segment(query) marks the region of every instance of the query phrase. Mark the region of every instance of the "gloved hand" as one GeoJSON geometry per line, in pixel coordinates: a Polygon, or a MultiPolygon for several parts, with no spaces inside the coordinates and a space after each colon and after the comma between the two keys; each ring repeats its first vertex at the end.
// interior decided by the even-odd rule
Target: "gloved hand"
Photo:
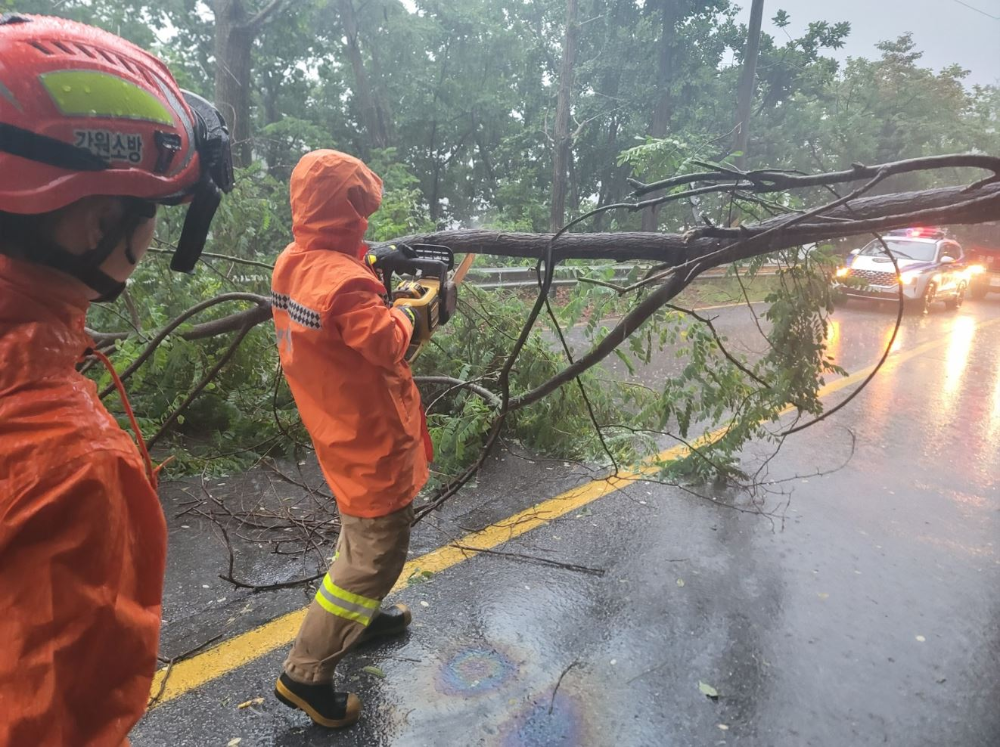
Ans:
{"type": "Polygon", "coordinates": [[[398,308],[406,317],[409,321],[412,328],[416,329],[417,325],[417,317],[415,311],[407,304],[400,304],[394,307],[398,308]]]}
{"type": "Polygon", "coordinates": [[[382,265],[387,265],[391,268],[394,260],[412,259],[417,256],[416,251],[405,244],[397,244],[393,245],[385,245],[372,248],[365,254],[365,263],[369,266],[376,270],[382,269],[382,265]]]}

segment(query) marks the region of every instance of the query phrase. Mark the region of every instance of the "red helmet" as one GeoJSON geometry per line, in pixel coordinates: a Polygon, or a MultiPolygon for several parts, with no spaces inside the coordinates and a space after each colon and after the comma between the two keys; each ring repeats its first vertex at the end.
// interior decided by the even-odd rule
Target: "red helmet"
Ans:
{"type": "Polygon", "coordinates": [[[89,26],[51,17],[7,14],[0,15],[0,212],[34,214],[56,210],[89,195],[129,197],[148,202],[175,204],[192,201],[172,268],[191,271],[205,243],[209,224],[223,192],[233,188],[229,135],[220,113],[204,99],[179,89],[167,67],[155,57],[119,37],[89,26]]]}

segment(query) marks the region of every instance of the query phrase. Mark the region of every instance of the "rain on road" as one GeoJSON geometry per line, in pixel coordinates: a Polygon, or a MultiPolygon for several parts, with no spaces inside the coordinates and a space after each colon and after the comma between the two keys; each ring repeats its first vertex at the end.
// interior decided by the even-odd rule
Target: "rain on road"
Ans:
{"type": "MultiPolygon", "coordinates": [[[[716,503],[668,486],[636,482],[545,521],[496,548],[596,569],[601,575],[486,554],[464,559],[394,595],[415,610],[415,624],[405,640],[359,651],[341,665],[340,682],[359,693],[366,707],[360,725],[341,733],[324,732],[276,702],[270,693],[291,634],[268,622],[308,602],[302,589],[252,595],[218,580],[226,555],[207,525],[173,518],[162,655],[175,656],[218,634],[232,643],[226,657],[200,654],[132,734],[135,747],[194,745],[435,745],[836,745],[952,745],[996,747],[1000,739],[1000,303],[996,298],[905,320],[889,365],[847,409],[787,442],[770,475],[789,494],[783,522],[732,509],[733,495],[715,495],[716,503]],[[719,692],[716,700],[702,694],[701,682],[719,692]]],[[[493,462],[478,484],[417,531],[411,557],[416,558],[470,531],[491,525],[595,477],[577,467],[504,453],[493,462]]],[[[850,372],[876,362],[896,320],[889,309],[855,303],[835,315],[830,341],[836,356],[850,372]]],[[[722,332],[753,349],[757,333],[745,308],[715,310],[722,332]]],[[[275,555],[253,559],[256,577],[288,578],[302,571],[275,555]]],[[[213,482],[212,490],[264,490],[267,483],[253,475],[213,482]]],[[[163,489],[168,518],[185,498],[183,480],[163,489]]],[[[828,407],[847,395],[847,387],[826,397],[828,407]]]]}

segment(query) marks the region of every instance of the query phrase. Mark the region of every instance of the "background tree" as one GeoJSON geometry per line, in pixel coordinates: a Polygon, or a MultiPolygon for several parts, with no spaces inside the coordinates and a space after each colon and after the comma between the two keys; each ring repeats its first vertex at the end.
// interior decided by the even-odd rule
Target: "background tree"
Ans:
{"type": "Polygon", "coordinates": [[[246,0],[213,0],[212,9],[215,19],[214,45],[215,63],[214,88],[216,105],[229,123],[234,145],[234,161],[237,166],[247,166],[252,162],[251,118],[252,53],[255,41],[270,20],[290,6],[292,0],[271,0],[257,10],[247,6],[246,0]]]}
{"type": "MultiPolygon", "coordinates": [[[[360,30],[357,13],[352,0],[338,0],[337,4],[330,7],[338,13],[338,23],[344,34],[344,49],[350,62],[354,77],[354,101],[367,138],[361,144],[361,155],[368,158],[370,148],[382,149],[390,146],[392,132],[391,113],[386,104],[372,85],[361,49],[360,30]]],[[[374,68],[378,66],[375,44],[369,50],[370,63],[374,68]]],[[[371,3],[371,9],[384,12],[388,23],[388,10],[384,6],[380,9],[378,3],[371,3]]]]}
{"type": "Polygon", "coordinates": [[[764,8],[764,0],[753,0],[748,28],[746,45],[743,57],[743,64],[737,96],[738,98],[734,149],[737,153],[735,161],[738,168],[745,169],[747,162],[747,152],[752,106],[756,82],[757,64],[760,48],[761,30],[764,8]]]}
{"type": "Polygon", "coordinates": [[[572,156],[572,145],[573,139],[570,126],[576,59],[579,16],[579,0],[567,0],[565,30],[561,62],[559,72],[559,85],[554,126],[552,136],[553,150],[552,203],[550,218],[550,230],[556,232],[564,225],[566,200],[568,191],[569,167],[572,156]]]}
{"type": "MultiPolygon", "coordinates": [[[[755,89],[739,103],[750,111],[745,175],[733,160],[733,108],[753,34],[735,23],[736,8],[727,0],[535,0],[369,0],[0,0],[5,9],[56,13],[101,25],[163,55],[183,86],[216,99],[230,115],[240,161],[237,190],[224,201],[204,262],[192,279],[171,277],[160,253],[141,266],[129,290],[130,305],[93,310],[90,322],[128,376],[144,429],[178,452],[184,470],[234,469],[265,454],[291,454],[303,440],[266,325],[270,264],[289,239],[288,176],[297,159],[310,148],[333,147],[364,155],[386,180],[383,208],[370,224],[372,241],[417,234],[494,256],[492,263],[576,262],[585,282],[547,304],[514,293],[466,293],[458,322],[439,336],[421,364],[428,401],[444,474],[475,461],[481,445],[501,433],[543,451],[602,461],[640,459],[653,441],[635,428],[686,434],[693,422],[737,415],[742,425],[711,463],[724,468],[741,443],[759,434],[758,419],[790,403],[812,413],[814,384],[833,364],[822,355],[830,257],[804,265],[794,246],[891,226],[922,205],[929,219],[982,220],[993,207],[995,185],[889,198],[891,192],[968,184],[984,172],[958,168],[904,169],[890,177],[852,167],[953,152],[1000,153],[1000,95],[995,87],[969,87],[961,69],[927,70],[911,38],[902,36],[842,65],[828,56],[851,33],[848,24],[816,18],[796,39],[760,34],[755,89]],[[737,262],[731,272],[752,273],[765,256],[785,267],[783,279],[753,292],[769,297],[770,316],[762,321],[776,354],[764,361],[734,363],[703,321],[682,312],[676,294],[690,277],[725,259],[737,262]],[[597,363],[617,354],[634,367],[668,340],[686,339],[686,376],[648,391],[624,382],[608,383],[597,363]],[[846,170],[829,186],[856,197],[850,204],[867,222],[837,229],[801,216],[833,199],[821,183],[793,184],[753,171],[764,167],[810,172],[846,170]],[[583,322],[587,344],[565,351],[553,326],[583,322]],[[594,235],[550,237],[558,213],[594,235]],[[613,282],[611,262],[625,262],[631,277],[624,287],[613,282]],[[763,389],[755,378],[790,383],[763,389]],[[525,320],[550,325],[547,335],[525,320]],[[616,416],[629,412],[631,431],[616,416]]],[[[179,232],[179,212],[163,210],[156,248],[167,253],[179,232]]],[[[787,30],[789,14],[777,9],[774,25],[787,30]]],[[[826,207],[828,214],[845,217],[844,206],[826,207]]]]}

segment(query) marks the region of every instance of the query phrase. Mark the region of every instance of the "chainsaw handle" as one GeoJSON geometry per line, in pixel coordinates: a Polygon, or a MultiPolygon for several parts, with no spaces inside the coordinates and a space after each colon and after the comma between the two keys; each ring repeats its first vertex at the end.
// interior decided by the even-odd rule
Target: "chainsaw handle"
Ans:
{"type": "Polygon", "coordinates": [[[377,266],[382,275],[383,284],[388,296],[392,297],[392,274],[400,274],[419,275],[423,277],[436,277],[444,286],[449,271],[454,268],[454,255],[448,247],[430,244],[399,244],[400,251],[380,259],[377,266]]]}
{"type": "Polygon", "coordinates": [[[441,262],[447,265],[447,271],[450,272],[454,267],[455,261],[454,254],[450,248],[446,246],[426,243],[408,245],[410,249],[414,251],[418,258],[432,260],[441,262]]]}

